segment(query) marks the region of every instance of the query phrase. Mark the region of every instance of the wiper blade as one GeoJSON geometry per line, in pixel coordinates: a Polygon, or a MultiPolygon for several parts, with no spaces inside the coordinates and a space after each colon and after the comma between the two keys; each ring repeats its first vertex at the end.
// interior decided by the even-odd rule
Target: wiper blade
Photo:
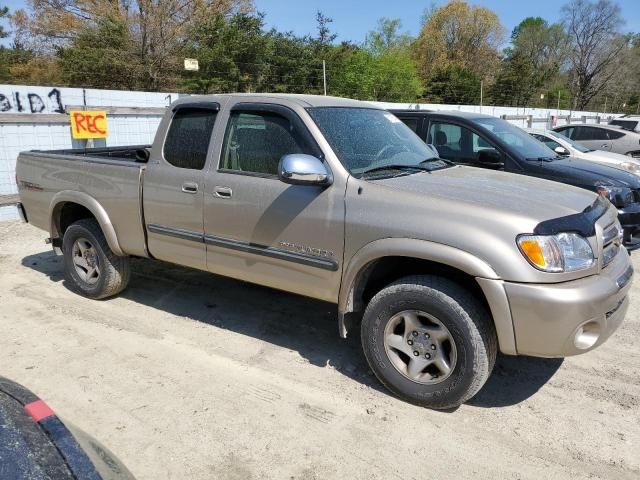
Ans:
{"type": "Polygon", "coordinates": [[[378,171],[391,170],[411,170],[431,172],[431,169],[420,165],[395,164],[387,164],[389,165],[384,165],[373,167],[368,168],[361,172],[361,176],[366,174],[371,173],[378,171]]]}
{"type": "Polygon", "coordinates": [[[432,157],[424,160],[419,163],[418,165],[422,165],[426,163],[435,162],[441,162],[447,165],[454,165],[454,163],[448,160],[438,157],[432,157]]]}
{"type": "Polygon", "coordinates": [[[550,162],[561,158],[563,157],[557,156],[553,157],[534,157],[528,158],[525,160],[536,161],[541,161],[550,162]]]}

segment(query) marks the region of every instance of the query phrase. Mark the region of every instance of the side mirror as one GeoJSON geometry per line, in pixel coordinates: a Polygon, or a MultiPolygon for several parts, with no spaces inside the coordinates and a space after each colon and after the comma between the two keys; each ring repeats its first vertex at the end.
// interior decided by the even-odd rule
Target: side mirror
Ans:
{"type": "Polygon", "coordinates": [[[325,165],[321,160],[314,156],[303,154],[290,154],[282,157],[279,163],[278,174],[280,180],[285,183],[296,185],[330,185],[332,180],[330,174],[325,165]]]}
{"type": "Polygon", "coordinates": [[[484,149],[479,151],[478,162],[483,165],[488,167],[499,168],[503,167],[504,163],[502,155],[498,151],[494,149],[484,149]]]}
{"type": "Polygon", "coordinates": [[[554,149],[555,154],[556,153],[562,156],[568,156],[569,154],[569,152],[564,147],[560,146],[559,146],[554,149]]]}

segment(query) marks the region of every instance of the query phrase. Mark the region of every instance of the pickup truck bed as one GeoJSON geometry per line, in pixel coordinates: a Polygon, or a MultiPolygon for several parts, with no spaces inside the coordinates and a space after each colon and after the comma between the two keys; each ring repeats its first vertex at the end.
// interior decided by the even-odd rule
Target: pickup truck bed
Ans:
{"type": "Polygon", "coordinates": [[[110,239],[116,246],[116,253],[142,256],[146,256],[145,233],[142,224],[142,177],[147,164],[141,161],[140,151],[149,147],[149,145],[136,146],[88,149],[76,149],[26,152],[22,154],[20,162],[34,172],[34,176],[38,181],[20,181],[21,198],[29,198],[28,219],[31,224],[47,226],[52,232],[53,239],[56,231],[64,231],[71,218],[77,218],[79,207],[70,208],[64,212],[53,211],[52,206],[63,201],[83,206],[112,227],[115,235],[110,239]],[[111,221],[107,212],[118,212],[116,221],[111,221]],[[52,218],[56,220],[52,226],[52,218]]]}

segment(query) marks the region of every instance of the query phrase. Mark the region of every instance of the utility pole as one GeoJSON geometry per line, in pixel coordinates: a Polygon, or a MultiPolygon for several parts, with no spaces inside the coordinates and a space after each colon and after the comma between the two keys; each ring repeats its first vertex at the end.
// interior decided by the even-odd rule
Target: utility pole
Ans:
{"type": "Polygon", "coordinates": [[[323,62],[323,77],[324,93],[325,97],[327,94],[327,90],[326,71],[326,63],[324,59],[323,62]]]}
{"type": "Polygon", "coordinates": [[[559,117],[560,103],[561,96],[561,92],[559,89],[558,93],[557,110],[557,117],[559,117]]]}
{"type": "Polygon", "coordinates": [[[482,113],[483,101],[483,80],[481,80],[480,87],[480,113],[482,113]]]}
{"type": "Polygon", "coordinates": [[[606,95],[605,97],[604,110],[603,114],[605,114],[606,116],[607,110],[607,101],[608,99],[606,95]]]}

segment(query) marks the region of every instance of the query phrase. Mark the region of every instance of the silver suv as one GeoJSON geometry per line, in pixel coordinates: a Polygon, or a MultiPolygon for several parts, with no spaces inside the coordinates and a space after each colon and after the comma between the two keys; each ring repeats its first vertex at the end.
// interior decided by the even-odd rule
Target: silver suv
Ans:
{"type": "Polygon", "coordinates": [[[565,125],[552,129],[556,132],[559,132],[573,140],[578,142],[594,150],[600,150],[623,154],[636,158],[640,158],[640,133],[633,131],[614,125],[565,125]]]}
{"type": "Polygon", "coordinates": [[[620,117],[613,119],[608,122],[609,125],[618,126],[624,129],[637,132],[640,132],[640,115],[625,115],[620,117]]]}

